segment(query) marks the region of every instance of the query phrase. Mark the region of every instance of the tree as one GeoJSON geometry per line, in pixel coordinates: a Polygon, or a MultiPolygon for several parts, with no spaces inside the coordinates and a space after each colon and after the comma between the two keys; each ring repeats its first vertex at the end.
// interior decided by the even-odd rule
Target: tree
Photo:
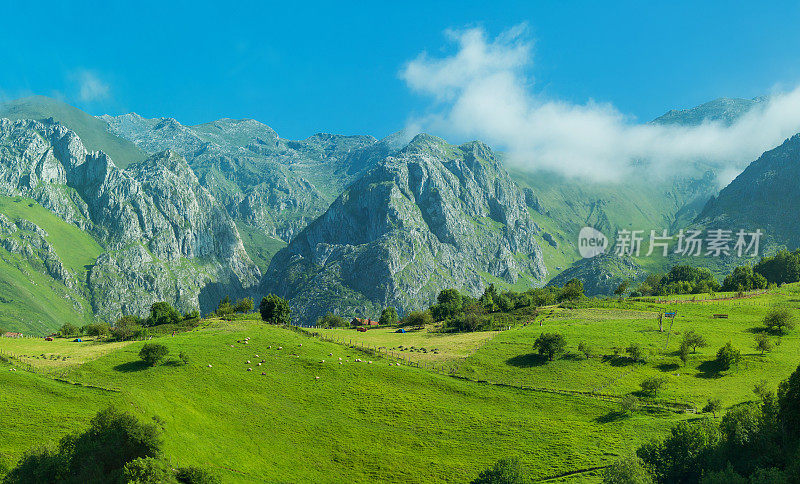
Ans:
{"type": "Polygon", "coordinates": [[[698,347],[704,347],[708,346],[708,344],[704,337],[698,334],[692,330],[691,330],[684,334],[682,341],[682,345],[686,345],[687,347],[692,349],[692,353],[696,353],[698,347]]]}
{"type": "Polygon", "coordinates": [[[273,294],[270,294],[263,298],[260,305],[260,313],[263,320],[270,324],[277,324],[288,325],[291,321],[291,309],[289,306],[287,301],[280,297],[273,294]]]}
{"type": "Polygon", "coordinates": [[[592,347],[588,344],[582,341],[581,341],[578,346],[578,351],[582,353],[585,357],[587,359],[588,359],[592,356],[593,352],[594,352],[592,347]]]}
{"type": "Polygon", "coordinates": [[[695,423],[681,422],[671,430],[671,434],[662,441],[652,441],[644,445],[637,450],[637,454],[642,460],[656,482],[667,483],[697,483],[701,477],[710,455],[715,447],[720,441],[721,436],[718,426],[709,419],[703,419],[695,423]]]}
{"type": "Polygon", "coordinates": [[[720,411],[722,407],[721,404],[721,400],[717,398],[709,398],[707,403],[702,410],[707,413],[712,413],[715,418],[718,411],[720,411]]]}
{"type": "Polygon", "coordinates": [[[474,313],[462,313],[448,320],[446,328],[456,332],[471,332],[480,330],[484,325],[484,320],[474,313]]]}
{"type": "Polygon", "coordinates": [[[536,340],[533,345],[534,349],[538,351],[540,355],[545,356],[549,361],[553,361],[556,356],[564,352],[566,345],[566,341],[563,335],[556,333],[542,333],[536,340]]]}
{"type": "Polygon", "coordinates": [[[652,484],[652,479],[644,467],[642,460],[638,457],[634,455],[621,458],[617,460],[611,465],[606,468],[603,473],[603,484],[652,484]]]}
{"type": "Polygon", "coordinates": [[[640,404],[638,399],[633,395],[628,394],[621,397],[620,404],[621,410],[624,414],[629,415],[635,412],[639,409],[640,404]]]}
{"type": "Polygon", "coordinates": [[[64,323],[59,330],[59,334],[64,337],[66,337],[78,334],[79,330],[76,326],[70,323],[64,323]]]}
{"type": "Polygon", "coordinates": [[[403,318],[401,322],[403,326],[412,326],[421,328],[433,322],[433,319],[430,313],[426,311],[412,311],[403,318]]]}
{"type": "Polygon", "coordinates": [[[218,477],[206,470],[198,467],[187,467],[185,468],[179,468],[176,473],[176,477],[177,481],[183,484],[222,484],[218,477]]]}
{"type": "Polygon", "coordinates": [[[238,313],[247,313],[253,310],[254,306],[254,302],[253,302],[252,298],[246,297],[241,299],[237,300],[233,307],[233,310],[238,313]]]}
{"type": "Polygon", "coordinates": [[[491,467],[481,472],[477,479],[473,480],[471,484],[523,484],[525,481],[518,458],[506,458],[498,461],[491,467]]]}
{"type": "Polygon", "coordinates": [[[162,441],[159,429],[151,423],[142,424],[132,414],[110,407],[100,411],[91,421],[90,427],[82,433],[69,434],[62,438],[57,449],[41,448],[26,454],[16,467],[5,478],[5,484],[23,484],[35,482],[67,482],[71,483],[118,482],[122,481],[123,470],[126,464],[139,458],[161,457],[162,441]]]}
{"type": "Polygon", "coordinates": [[[779,334],[785,334],[795,326],[793,313],[787,308],[777,308],[770,311],[764,318],[764,326],[771,332],[779,334]]]}
{"type": "Polygon", "coordinates": [[[107,323],[99,322],[91,323],[86,326],[84,330],[84,333],[89,336],[103,337],[110,333],[110,328],[107,323]]]}
{"type": "Polygon", "coordinates": [[[640,345],[636,343],[631,343],[626,350],[631,359],[635,362],[644,362],[644,357],[642,349],[640,345]]]}
{"type": "Polygon", "coordinates": [[[755,349],[761,352],[762,357],[766,351],[767,352],[772,350],[773,346],[771,341],[767,335],[763,333],[759,333],[755,335],[755,349]]]}
{"type": "Polygon", "coordinates": [[[134,337],[142,328],[140,320],[138,317],[131,315],[125,315],[118,319],[115,324],[111,329],[112,336],[119,341],[125,341],[134,337]]]}
{"type": "Polygon", "coordinates": [[[721,290],[731,292],[736,291],[740,292],[766,288],[768,284],[767,280],[760,274],[754,271],[751,265],[747,265],[737,267],[724,279],[721,290]]]}
{"type": "Polygon", "coordinates": [[[662,389],[666,385],[667,381],[665,377],[648,377],[640,383],[640,387],[645,394],[653,396],[656,396],[658,391],[662,389]]]}
{"type": "Polygon", "coordinates": [[[379,319],[379,325],[392,325],[397,323],[399,319],[396,309],[393,307],[386,307],[382,312],[379,319]]]}
{"type": "Polygon", "coordinates": [[[142,484],[161,483],[166,484],[174,481],[171,469],[164,461],[151,457],[141,457],[128,462],[124,467],[122,473],[122,482],[130,484],[142,484]]]}
{"type": "Polygon", "coordinates": [[[234,310],[230,297],[226,295],[219,303],[217,309],[215,310],[215,314],[220,317],[223,317],[232,314],[234,310]]]}
{"type": "Polygon", "coordinates": [[[779,384],[777,395],[779,407],[779,412],[778,416],[784,433],[791,438],[795,439],[800,437],[800,365],[787,379],[779,384]]]}
{"type": "Polygon", "coordinates": [[[437,297],[437,304],[431,307],[431,313],[433,318],[438,321],[442,321],[446,319],[454,316],[461,312],[462,308],[462,295],[455,289],[446,289],[441,291],[437,297]]]}
{"type": "Polygon", "coordinates": [[[738,364],[741,358],[741,352],[733,348],[730,342],[727,343],[719,349],[716,356],[716,361],[721,371],[725,371],[735,364],[738,364]]]}
{"type": "Polygon", "coordinates": [[[172,305],[167,302],[155,302],[151,307],[150,316],[147,321],[147,326],[155,326],[167,324],[175,324],[182,320],[182,316],[172,305]]]}
{"type": "Polygon", "coordinates": [[[155,366],[160,362],[164,360],[169,353],[169,350],[163,345],[156,343],[146,343],[141,349],[139,353],[139,357],[150,366],[155,366]]]}
{"type": "Polygon", "coordinates": [[[583,282],[578,279],[574,278],[565,284],[557,298],[558,302],[569,301],[573,301],[579,299],[584,296],[584,289],[583,282]]]}
{"type": "Polygon", "coordinates": [[[330,312],[317,319],[317,325],[324,328],[348,327],[350,323],[340,316],[334,314],[330,312]]]}
{"type": "Polygon", "coordinates": [[[625,294],[629,287],[630,283],[630,282],[626,280],[619,284],[615,290],[614,291],[614,295],[621,296],[625,294]]]}
{"type": "Polygon", "coordinates": [[[689,347],[683,342],[682,342],[679,348],[679,357],[685,367],[688,362],[689,356],[689,347]]]}

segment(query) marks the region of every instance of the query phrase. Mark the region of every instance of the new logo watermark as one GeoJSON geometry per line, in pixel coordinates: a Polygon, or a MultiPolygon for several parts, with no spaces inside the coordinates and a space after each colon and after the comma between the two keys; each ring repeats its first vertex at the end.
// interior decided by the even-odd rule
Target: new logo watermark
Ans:
{"type": "Polygon", "coordinates": [[[602,232],[592,227],[583,227],[579,233],[578,247],[580,255],[584,258],[591,258],[604,253],[608,246],[608,239],[602,232]]]}
{"type": "MultiPolygon", "coordinates": [[[[708,256],[715,257],[735,255],[739,257],[755,257],[759,255],[760,241],[763,234],[760,228],[751,233],[743,229],[737,231],[722,229],[699,230],[695,229],[680,230],[677,234],[669,235],[667,229],[649,231],[649,237],[645,237],[646,230],[624,230],[618,230],[613,248],[616,255],[641,256],[650,256],[656,252],[665,257],[670,253],[693,257],[708,256]],[[646,243],[647,249],[645,254],[641,248],[646,243]]],[[[604,253],[609,249],[609,241],[603,233],[592,227],[582,227],[578,237],[578,251],[583,258],[591,258],[604,253]]]]}

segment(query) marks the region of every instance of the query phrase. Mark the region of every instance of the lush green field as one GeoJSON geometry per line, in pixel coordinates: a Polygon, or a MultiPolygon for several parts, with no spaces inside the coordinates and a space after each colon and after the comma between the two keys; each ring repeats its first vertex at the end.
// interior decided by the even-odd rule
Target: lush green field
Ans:
{"type": "MultiPolygon", "coordinates": [[[[143,367],[136,356],[141,343],[130,344],[80,366],[68,374],[68,380],[110,389],[106,391],[56,382],[38,374],[0,368],[0,412],[7,425],[0,427],[0,450],[10,462],[35,443],[54,441],[70,429],[81,428],[98,408],[109,403],[121,404],[145,420],[157,416],[164,421],[167,455],[174,465],[198,464],[215,468],[227,482],[431,482],[463,482],[502,456],[518,455],[531,475],[545,477],[607,464],[619,453],[660,432],[680,415],[668,414],[658,418],[642,415],[620,420],[607,419],[617,410],[615,404],[588,397],[565,396],[464,381],[412,367],[390,365],[393,360],[365,355],[349,348],[255,322],[215,323],[208,328],[159,340],[174,352],[185,351],[193,360],[187,367],[171,361],[154,368],[143,367]],[[249,345],[235,342],[250,337],[249,345]],[[357,357],[374,363],[355,363],[357,357]]],[[[61,353],[78,352],[80,347],[58,342],[61,353]]]]}
{"type": "Polygon", "coordinates": [[[18,369],[30,363],[36,371],[9,371],[9,363],[0,363],[0,417],[9,424],[0,427],[0,458],[11,464],[28,447],[54,441],[69,431],[80,429],[97,410],[109,404],[121,405],[144,420],[156,418],[164,427],[167,457],[173,466],[200,465],[216,470],[226,482],[465,482],[502,456],[518,456],[531,478],[597,482],[600,471],[579,472],[606,465],[650,438],[665,434],[676,421],[699,417],[671,403],[701,407],[709,397],[719,397],[726,406],[753,399],[752,387],[763,378],[773,387],[798,365],[800,332],[783,336],[773,351],[761,357],[753,348],[754,334],[767,310],[777,303],[798,307],[800,287],[793,285],[749,298],[715,301],[674,300],[661,304],[638,301],[588,301],[573,309],[543,308],[535,320],[520,316],[520,324],[500,333],[440,334],[423,330],[399,334],[390,329],[320,331],[324,337],[385,351],[383,357],[254,320],[225,321],[209,320],[192,332],[157,339],[171,350],[171,360],[151,369],[136,357],[142,343],[111,343],[0,339],[0,350],[27,357],[9,359],[18,369]],[[533,354],[532,343],[542,331],[563,333],[568,341],[568,352],[551,363],[533,354]],[[709,363],[719,347],[729,341],[745,355],[739,367],[718,374],[709,363]],[[708,341],[684,367],[675,353],[683,333],[690,329],[702,334],[708,341]],[[613,349],[633,342],[645,347],[646,363],[634,364],[613,355],[613,349]],[[638,393],[640,381],[649,376],[665,376],[670,383],[655,399],[638,393]],[[619,411],[619,397],[629,393],[638,394],[647,407],[627,417],[619,411]],[[440,369],[445,365],[452,375],[398,362],[391,354],[440,369]],[[655,315],[665,310],[678,312],[673,326],[668,319],[662,333],[655,315]],[[581,340],[591,344],[595,356],[587,359],[576,353],[581,340]],[[191,357],[186,366],[176,356],[181,350],[191,357]],[[398,351],[400,346],[427,351],[398,351]],[[717,313],[729,314],[727,319],[712,318],[717,313]]]}

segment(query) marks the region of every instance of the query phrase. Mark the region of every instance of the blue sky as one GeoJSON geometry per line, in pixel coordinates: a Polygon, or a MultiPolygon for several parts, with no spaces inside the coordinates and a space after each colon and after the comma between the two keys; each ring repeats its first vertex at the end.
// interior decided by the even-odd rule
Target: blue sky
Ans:
{"type": "Polygon", "coordinates": [[[753,97],[778,88],[793,89],[800,80],[800,4],[793,2],[702,2],[616,2],[612,8],[605,2],[405,2],[362,3],[322,2],[268,4],[231,2],[163,4],[143,2],[133,7],[61,2],[6,6],[0,36],[0,96],[7,99],[33,94],[56,96],[93,114],[136,112],[148,117],[171,116],[188,125],[225,117],[259,119],[289,138],[303,138],[319,131],[383,137],[431,110],[431,96],[413,91],[399,74],[405,65],[425,51],[431,57],[446,56],[456,48],[442,33],[447,29],[483,28],[489,38],[524,22],[533,60],[526,67],[526,87],[540,97],[581,105],[590,100],[612,104],[619,112],[645,122],[671,108],[689,107],[720,96],[753,97]]]}

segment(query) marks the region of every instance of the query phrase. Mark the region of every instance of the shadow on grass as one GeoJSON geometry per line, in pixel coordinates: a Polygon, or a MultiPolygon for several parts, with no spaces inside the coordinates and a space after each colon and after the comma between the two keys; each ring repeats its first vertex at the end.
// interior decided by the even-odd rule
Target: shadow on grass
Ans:
{"type": "Polygon", "coordinates": [[[626,356],[622,356],[618,355],[617,356],[609,355],[605,355],[601,358],[604,363],[608,363],[612,366],[617,367],[622,367],[631,365],[634,363],[633,359],[626,356]]]}
{"type": "Polygon", "coordinates": [[[604,424],[606,423],[610,423],[622,420],[628,418],[630,414],[617,410],[615,411],[611,411],[604,415],[598,417],[593,420],[598,423],[604,424]]]}
{"type": "Polygon", "coordinates": [[[520,355],[507,359],[506,362],[509,365],[522,368],[541,366],[549,362],[545,356],[534,353],[529,353],[531,354],[520,355]]]}
{"type": "Polygon", "coordinates": [[[698,378],[711,379],[719,378],[722,376],[721,373],[724,370],[716,360],[703,361],[704,362],[697,366],[699,372],[697,375],[698,378]]]}
{"type": "Polygon", "coordinates": [[[117,365],[113,369],[120,372],[135,372],[144,370],[150,367],[144,361],[138,360],[117,365]]]}
{"type": "Polygon", "coordinates": [[[663,372],[673,372],[679,369],[680,365],[676,363],[662,363],[658,365],[656,365],[656,368],[663,372]]]}

